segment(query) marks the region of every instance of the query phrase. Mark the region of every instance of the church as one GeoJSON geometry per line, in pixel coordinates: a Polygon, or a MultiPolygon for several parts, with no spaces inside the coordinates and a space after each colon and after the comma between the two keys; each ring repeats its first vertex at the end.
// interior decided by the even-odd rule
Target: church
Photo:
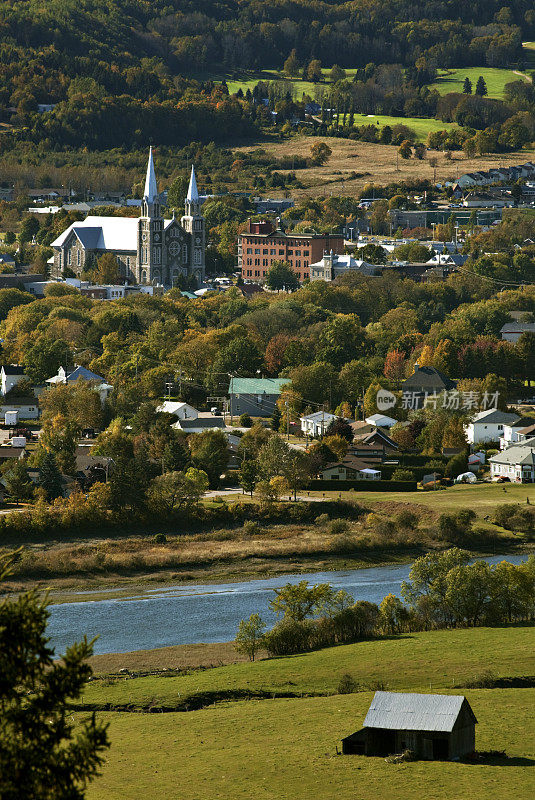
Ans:
{"type": "Polygon", "coordinates": [[[185,213],[179,221],[173,212],[172,219],[164,219],[162,215],[151,148],[150,150],[140,218],[87,216],[85,220],[74,223],[50,244],[54,251],[52,277],[57,278],[74,275],[78,278],[82,272],[90,270],[104,253],[113,253],[116,257],[125,280],[130,283],[174,286],[180,276],[194,276],[199,286],[203,284],[205,273],[205,223],[202,215],[194,168],[192,167],[188,191],[185,201],[185,213]]]}

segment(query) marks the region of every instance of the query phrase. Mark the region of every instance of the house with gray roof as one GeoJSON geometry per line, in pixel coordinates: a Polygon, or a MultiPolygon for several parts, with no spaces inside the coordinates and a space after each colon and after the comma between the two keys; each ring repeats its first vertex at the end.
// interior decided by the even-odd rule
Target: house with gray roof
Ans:
{"type": "Polygon", "coordinates": [[[231,416],[239,416],[246,413],[253,417],[268,417],[272,415],[283,386],[289,383],[289,379],[261,378],[244,378],[232,377],[229,384],[230,407],[231,416]]]}
{"type": "Polygon", "coordinates": [[[419,758],[430,760],[450,760],[463,758],[475,751],[475,727],[477,720],[465,696],[456,695],[441,695],[377,691],[373,698],[362,729],[342,739],[342,754],[358,754],[370,756],[386,756],[410,750],[419,758]]]}
{"type": "Polygon", "coordinates": [[[506,478],[512,482],[525,483],[535,483],[535,437],[527,440],[513,444],[498,454],[489,459],[492,479],[496,480],[506,478]]]}
{"type": "Polygon", "coordinates": [[[535,322],[521,322],[515,321],[503,325],[500,331],[502,339],[508,341],[516,343],[524,332],[529,332],[535,333],[535,322]]]}
{"type": "Polygon", "coordinates": [[[504,412],[496,408],[490,408],[475,415],[472,419],[470,423],[464,426],[464,430],[469,444],[494,442],[498,442],[503,436],[505,426],[509,426],[515,423],[520,419],[520,414],[504,412]]]}

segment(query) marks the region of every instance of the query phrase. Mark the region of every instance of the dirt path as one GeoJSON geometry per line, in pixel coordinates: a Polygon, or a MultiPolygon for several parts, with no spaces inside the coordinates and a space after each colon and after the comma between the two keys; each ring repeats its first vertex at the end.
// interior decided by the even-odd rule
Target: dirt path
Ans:
{"type": "Polygon", "coordinates": [[[517,70],[513,70],[513,73],[518,76],[523,78],[529,83],[533,83],[533,79],[527,74],[517,70]]]}

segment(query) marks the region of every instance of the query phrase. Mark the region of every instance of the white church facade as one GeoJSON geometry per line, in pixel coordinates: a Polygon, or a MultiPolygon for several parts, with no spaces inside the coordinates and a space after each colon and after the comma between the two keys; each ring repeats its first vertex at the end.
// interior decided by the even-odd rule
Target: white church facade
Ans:
{"type": "Polygon", "coordinates": [[[141,284],[159,284],[170,287],[175,285],[180,276],[195,276],[199,286],[203,283],[205,275],[205,223],[202,215],[194,168],[192,168],[188,191],[185,201],[185,213],[179,221],[173,213],[172,219],[165,219],[162,215],[151,148],[149,156],[140,218],[88,216],[83,221],[75,222],[52,243],[54,263],[52,269],[52,277],[80,276],[82,272],[90,270],[104,253],[113,253],[116,257],[126,282],[141,284]]]}

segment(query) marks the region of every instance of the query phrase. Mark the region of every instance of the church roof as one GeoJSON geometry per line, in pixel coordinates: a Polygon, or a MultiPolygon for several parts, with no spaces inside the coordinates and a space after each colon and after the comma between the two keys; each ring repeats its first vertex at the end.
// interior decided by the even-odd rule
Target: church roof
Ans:
{"type": "Polygon", "coordinates": [[[152,151],[152,147],[150,147],[149,154],[144,192],[144,199],[151,203],[154,201],[158,194],[152,151]]]}
{"type": "Polygon", "coordinates": [[[195,172],[193,164],[192,166],[191,173],[188,191],[186,199],[187,202],[197,202],[199,199],[198,189],[197,186],[195,172]]]}
{"type": "MultiPolygon", "coordinates": [[[[126,251],[137,252],[139,218],[95,216],[88,216],[85,220],[75,222],[51,243],[51,247],[62,247],[72,231],[76,235],[85,249],[92,250],[126,251]]],[[[173,220],[164,220],[164,230],[171,224],[173,220]]]]}

